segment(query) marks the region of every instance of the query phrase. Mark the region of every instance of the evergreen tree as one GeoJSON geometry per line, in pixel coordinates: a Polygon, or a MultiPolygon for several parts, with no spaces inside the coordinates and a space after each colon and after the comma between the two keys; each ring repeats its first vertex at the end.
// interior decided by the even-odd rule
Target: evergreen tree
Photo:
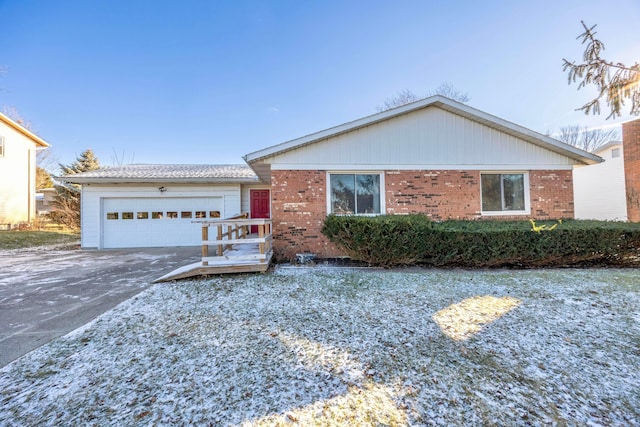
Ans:
{"type": "Polygon", "coordinates": [[[74,174],[98,169],[100,168],[99,161],[92,150],[93,149],[87,149],[79,156],[76,159],[73,163],[67,165],[59,164],[63,176],[66,176],[74,174]]]}
{"type": "MultiPolygon", "coordinates": [[[[50,215],[53,221],[77,231],[80,227],[80,186],[75,184],[65,184],[56,185],[56,198],[53,204],[56,209],[50,215]]],[[[100,167],[99,161],[91,149],[87,149],[72,163],[68,165],[59,164],[63,176],[67,176],[83,172],[99,169],[100,167]]]]}
{"type": "Polygon", "coordinates": [[[601,56],[605,48],[603,42],[596,38],[595,26],[589,27],[581,20],[585,31],[578,36],[585,46],[582,64],[563,59],[563,70],[568,72],[569,84],[579,81],[578,89],[593,84],[598,91],[598,96],[579,108],[587,114],[600,114],[600,99],[604,97],[610,108],[610,113],[607,119],[622,116],[621,110],[627,100],[631,102],[630,115],[640,115],[640,63],[637,62],[631,66],[607,60],[601,56]]]}

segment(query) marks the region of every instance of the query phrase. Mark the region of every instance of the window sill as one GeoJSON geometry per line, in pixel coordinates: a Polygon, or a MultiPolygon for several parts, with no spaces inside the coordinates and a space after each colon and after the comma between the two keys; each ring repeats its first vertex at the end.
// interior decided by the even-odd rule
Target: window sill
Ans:
{"type": "Polygon", "coordinates": [[[529,211],[482,211],[480,216],[527,216],[531,214],[531,212],[529,211]]]}
{"type": "Polygon", "coordinates": [[[355,213],[329,213],[329,215],[342,216],[356,216],[371,217],[383,215],[382,213],[359,213],[361,214],[355,213]]]}

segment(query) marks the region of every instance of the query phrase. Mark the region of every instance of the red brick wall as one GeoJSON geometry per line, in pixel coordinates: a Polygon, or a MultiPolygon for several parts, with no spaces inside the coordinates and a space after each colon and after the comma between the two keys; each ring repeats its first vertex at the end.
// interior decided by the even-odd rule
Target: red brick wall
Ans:
{"type": "Polygon", "coordinates": [[[628,220],[632,222],[640,222],[640,119],[622,124],[623,144],[624,164],[628,220]]]}
{"type": "MultiPolygon", "coordinates": [[[[322,235],[321,230],[327,212],[326,171],[290,170],[286,171],[274,170],[272,174],[272,211],[275,258],[282,260],[293,260],[296,254],[307,252],[316,254],[323,259],[344,255],[322,235]]],[[[386,213],[391,214],[425,213],[435,220],[458,219],[477,219],[481,217],[480,184],[480,172],[447,170],[433,171],[403,171],[385,171],[385,191],[386,213]]],[[[530,171],[529,176],[532,217],[538,219],[574,218],[572,171],[530,171]]],[[[521,219],[530,217],[516,216],[498,216],[491,219],[521,219]]]]}
{"type": "Polygon", "coordinates": [[[574,218],[573,183],[573,175],[571,170],[549,170],[547,171],[530,171],[529,176],[531,207],[531,217],[537,219],[559,219],[574,218]]]}
{"type": "Polygon", "coordinates": [[[326,171],[290,170],[275,170],[271,172],[272,186],[272,196],[273,245],[276,259],[281,260],[294,260],[297,253],[313,253],[324,258],[338,257],[342,255],[334,245],[328,241],[320,231],[326,216],[326,171]]]}
{"type": "Polygon", "coordinates": [[[481,206],[480,197],[480,171],[461,171],[439,170],[431,171],[417,170],[411,171],[398,170],[385,172],[385,186],[386,208],[388,214],[405,214],[424,213],[435,220],[458,219],[470,219],[479,218],[481,206]]]}

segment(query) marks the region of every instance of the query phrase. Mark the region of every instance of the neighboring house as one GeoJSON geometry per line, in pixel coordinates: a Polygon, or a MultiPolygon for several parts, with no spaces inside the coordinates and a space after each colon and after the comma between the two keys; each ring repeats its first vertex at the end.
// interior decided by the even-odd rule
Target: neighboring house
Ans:
{"type": "Polygon", "coordinates": [[[623,145],[621,141],[610,141],[592,152],[604,159],[604,163],[574,168],[574,185],[575,219],[589,219],[619,221],[627,221],[627,203],[626,198],[623,145]]]}
{"type": "Polygon", "coordinates": [[[82,184],[81,197],[81,244],[83,248],[113,248],[179,246],[193,246],[201,244],[201,228],[194,220],[229,217],[245,211],[250,211],[255,215],[269,216],[269,212],[258,212],[260,205],[259,201],[266,191],[268,198],[268,186],[260,183],[250,168],[245,165],[143,165],[137,164],[95,170],[61,178],[70,182],[82,184]]]}
{"type": "Polygon", "coordinates": [[[9,229],[20,224],[29,223],[36,218],[36,150],[48,147],[48,143],[15,121],[0,113],[0,229],[9,229]]]}
{"type": "Polygon", "coordinates": [[[595,164],[601,161],[599,157],[447,98],[435,96],[245,155],[247,166],[149,166],[133,165],[82,173],[65,179],[82,184],[82,247],[172,246],[199,243],[200,233],[190,220],[209,217],[212,210],[224,217],[250,210],[252,217],[271,215],[273,222],[274,249],[278,258],[294,258],[296,253],[314,253],[321,257],[337,257],[342,255],[320,232],[323,222],[329,213],[366,215],[423,213],[434,219],[525,218],[545,219],[574,218],[572,169],[577,165],[595,164]]]}
{"type": "Polygon", "coordinates": [[[47,215],[55,210],[54,203],[56,199],[57,192],[55,188],[46,188],[37,190],[36,197],[36,212],[38,216],[47,215]]]}

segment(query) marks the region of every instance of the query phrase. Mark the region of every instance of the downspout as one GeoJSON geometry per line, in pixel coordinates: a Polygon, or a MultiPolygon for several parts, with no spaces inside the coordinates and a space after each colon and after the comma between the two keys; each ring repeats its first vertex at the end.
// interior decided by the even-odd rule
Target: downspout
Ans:
{"type": "Polygon", "coordinates": [[[27,222],[30,224],[32,221],[31,215],[32,205],[32,198],[36,197],[32,192],[32,177],[31,158],[32,156],[31,149],[27,150],[28,157],[27,155],[28,167],[27,165],[28,173],[28,178],[27,183],[28,187],[27,192],[28,197],[27,204],[28,208],[27,215],[27,222]]]}

